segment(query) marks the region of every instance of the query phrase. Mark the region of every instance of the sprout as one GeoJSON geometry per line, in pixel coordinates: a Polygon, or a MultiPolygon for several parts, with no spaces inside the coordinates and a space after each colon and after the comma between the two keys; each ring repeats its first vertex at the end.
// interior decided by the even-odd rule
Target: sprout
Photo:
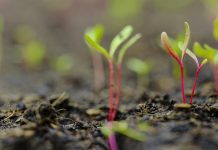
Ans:
{"type": "MultiPolygon", "coordinates": [[[[214,78],[216,83],[216,87],[215,85],[217,92],[218,90],[218,78],[217,73],[218,57],[218,49],[213,48],[210,46],[206,44],[205,44],[202,46],[197,42],[196,41],[193,47],[194,51],[198,56],[208,60],[210,62],[212,69],[214,73],[214,78]]],[[[215,19],[214,24],[214,29],[213,34],[216,41],[218,41],[218,19],[215,19]]]]}
{"type": "Polygon", "coordinates": [[[116,115],[116,109],[118,106],[120,97],[121,83],[121,67],[124,56],[128,48],[134,44],[141,36],[140,34],[135,34],[134,36],[130,37],[133,31],[133,30],[132,26],[125,26],[122,31],[116,35],[112,41],[110,46],[110,50],[108,51],[98,43],[97,42],[95,37],[90,35],[91,34],[85,34],[85,38],[84,36],[86,42],[90,48],[103,55],[107,60],[109,64],[109,68],[110,88],[110,104],[109,121],[112,121],[116,115]],[[117,77],[117,84],[116,101],[114,101],[114,64],[116,61],[117,77]],[[115,56],[114,56],[119,47],[120,50],[118,54],[118,58],[116,60],[115,56]]]}
{"type": "MultiPolygon", "coordinates": [[[[141,36],[140,34],[136,34],[131,37],[130,37],[133,31],[133,30],[132,26],[127,26],[123,28],[123,30],[115,36],[111,43],[109,51],[108,51],[97,42],[95,36],[93,36],[87,33],[84,36],[86,42],[89,47],[97,52],[101,54],[107,59],[109,66],[109,78],[110,86],[109,90],[110,100],[110,108],[108,117],[109,125],[115,119],[117,110],[119,103],[121,91],[121,67],[124,56],[128,48],[132,46],[141,36]],[[114,85],[115,85],[114,80],[114,65],[116,64],[116,96],[115,98],[114,85]],[[115,54],[118,50],[119,49],[118,57],[116,59],[115,54]]],[[[109,145],[112,150],[115,150],[117,146],[114,133],[110,135],[108,139],[109,145]]]]}
{"type": "Polygon", "coordinates": [[[190,30],[189,25],[186,21],[185,23],[185,33],[184,42],[180,42],[179,41],[178,46],[181,51],[181,55],[179,55],[175,49],[173,49],[168,37],[166,33],[164,31],[161,35],[161,40],[163,45],[165,49],[169,54],[169,55],[173,57],[179,65],[180,66],[181,80],[181,85],[182,93],[183,103],[186,103],[185,89],[184,80],[184,58],[185,54],[189,55],[194,61],[197,67],[195,78],[192,89],[192,93],[190,99],[190,104],[192,104],[192,101],[196,87],[196,83],[199,75],[199,73],[202,67],[207,63],[207,59],[203,60],[200,65],[199,62],[197,58],[194,53],[193,53],[187,48],[188,46],[189,41],[190,37],[190,30]]]}
{"type": "Polygon", "coordinates": [[[127,65],[127,66],[129,69],[137,74],[138,81],[138,85],[143,84],[141,85],[146,84],[147,84],[147,81],[149,81],[145,79],[147,79],[146,75],[147,76],[151,69],[151,65],[145,61],[141,60],[137,58],[132,58],[128,60],[127,65]]]}

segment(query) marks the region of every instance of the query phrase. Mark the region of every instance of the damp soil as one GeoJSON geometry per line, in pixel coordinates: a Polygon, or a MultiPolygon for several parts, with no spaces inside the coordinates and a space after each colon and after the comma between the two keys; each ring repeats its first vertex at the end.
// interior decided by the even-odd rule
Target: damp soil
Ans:
{"type": "MultiPolygon", "coordinates": [[[[21,96],[1,97],[0,122],[0,149],[9,150],[15,150],[19,149],[26,150],[58,150],[62,149],[67,150],[105,150],[109,149],[106,140],[100,131],[100,127],[106,123],[108,111],[108,105],[107,88],[97,95],[89,92],[83,92],[82,96],[77,96],[76,98],[68,93],[52,94],[47,95],[41,94],[33,94],[21,96]]],[[[210,91],[206,93],[198,90],[195,96],[193,106],[186,106],[180,105],[181,99],[175,98],[177,96],[154,92],[147,90],[142,90],[141,94],[129,96],[128,93],[137,92],[128,90],[124,91],[116,118],[117,121],[126,121],[129,125],[133,127],[138,123],[145,122],[150,126],[149,130],[144,132],[146,139],[144,142],[135,141],[117,133],[116,136],[119,148],[120,150],[142,150],[140,149],[154,150],[217,150],[218,146],[218,95],[210,91]]]]}

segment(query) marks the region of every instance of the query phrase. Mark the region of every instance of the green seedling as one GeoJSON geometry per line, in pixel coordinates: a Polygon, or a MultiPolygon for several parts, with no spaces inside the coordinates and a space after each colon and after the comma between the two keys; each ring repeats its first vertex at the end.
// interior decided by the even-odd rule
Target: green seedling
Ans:
{"type": "Polygon", "coordinates": [[[148,84],[148,75],[151,69],[151,65],[147,62],[137,58],[132,58],[127,61],[127,66],[129,69],[137,74],[137,83],[138,87],[139,85],[143,85],[143,86],[148,84]]]}
{"type": "MultiPolygon", "coordinates": [[[[94,74],[94,83],[95,90],[99,91],[101,89],[105,86],[105,79],[104,75],[105,75],[104,71],[104,67],[102,59],[102,56],[98,53],[91,47],[90,47],[92,59],[94,74]]],[[[99,44],[100,44],[104,34],[104,27],[101,25],[96,25],[92,27],[91,27],[86,30],[85,34],[92,38],[93,41],[99,44]]]]}
{"type": "Polygon", "coordinates": [[[65,75],[71,72],[73,68],[73,64],[72,57],[68,54],[62,54],[62,55],[58,57],[55,61],[53,65],[56,71],[60,73],[61,74],[65,75]]]}
{"type": "Polygon", "coordinates": [[[44,44],[38,41],[31,41],[22,48],[22,58],[24,62],[25,65],[29,68],[35,69],[39,67],[41,64],[42,66],[43,61],[45,58],[45,48],[44,44]]]}
{"type": "MultiPolygon", "coordinates": [[[[197,42],[196,41],[193,47],[194,51],[198,56],[204,58],[209,60],[207,61],[209,61],[214,74],[215,83],[215,87],[218,92],[218,68],[217,70],[218,66],[218,49],[214,48],[213,48],[210,46],[206,44],[205,44],[202,46],[197,42]]],[[[218,41],[218,19],[215,19],[214,24],[214,26],[213,35],[216,41],[218,41]]]]}
{"type": "Polygon", "coordinates": [[[109,70],[110,90],[110,104],[109,121],[113,121],[116,114],[116,109],[118,106],[120,97],[121,83],[121,67],[123,59],[124,56],[128,48],[131,46],[141,37],[140,34],[136,34],[130,38],[132,31],[133,33],[133,28],[130,26],[126,26],[112,41],[110,47],[109,51],[108,51],[96,42],[93,38],[93,37],[88,34],[85,34],[85,38],[84,36],[86,42],[90,48],[100,53],[107,59],[109,66],[109,70]],[[114,93],[114,63],[116,63],[117,71],[117,85],[116,100],[114,101],[115,94],[114,93]],[[114,57],[115,53],[118,49],[120,50],[117,58],[114,57]]]}
{"type": "MultiPolygon", "coordinates": [[[[109,67],[109,78],[110,86],[109,90],[110,102],[108,120],[110,124],[115,119],[117,110],[119,103],[121,91],[121,68],[124,56],[128,48],[134,44],[141,36],[140,34],[136,34],[131,37],[133,30],[132,26],[125,26],[122,31],[115,36],[111,43],[109,51],[107,50],[98,43],[93,38],[93,37],[88,34],[85,34],[84,37],[86,42],[90,48],[103,55],[107,60],[109,67]],[[114,65],[116,65],[116,94],[115,96],[114,87],[115,85],[114,80],[114,65]],[[117,52],[118,50],[119,49],[119,52],[117,57],[115,57],[115,52],[117,52]]],[[[116,144],[115,136],[110,136],[108,140],[110,148],[113,150],[116,150],[117,145],[116,144]]]]}

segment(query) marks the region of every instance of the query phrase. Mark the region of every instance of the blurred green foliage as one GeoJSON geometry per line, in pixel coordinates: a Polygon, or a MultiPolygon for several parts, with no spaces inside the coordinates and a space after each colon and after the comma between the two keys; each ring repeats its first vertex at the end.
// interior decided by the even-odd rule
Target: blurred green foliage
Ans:
{"type": "MultiPolygon", "coordinates": [[[[205,44],[202,46],[197,42],[196,41],[193,47],[194,51],[196,54],[197,55],[200,57],[208,59],[211,63],[218,65],[218,49],[214,48],[213,48],[210,46],[206,44],[205,44]]],[[[215,19],[214,22],[213,34],[216,41],[218,41],[218,19],[215,19]]]]}
{"type": "Polygon", "coordinates": [[[147,123],[142,123],[138,124],[138,128],[134,129],[129,127],[127,122],[123,121],[115,121],[110,123],[111,127],[109,127],[106,125],[102,127],[101,128],[101,132],[103,133],[105,137],[109,137],[113,132],[118,133],[119,133],[128,137],[135,140],[140,141],[145,141],[145,136],[143,132],[147,132],[151,129],[148,125],[147,123]]]}
{"type": "Polygon", "coordinates": [[[141,60],[137,58],[132,58],[127,61],[127,66],[130,70],[134,72],[139,76],[143,76],[147,75],[150,71],[151,69],[151,65],[149,64],[145,61],[141,60]]]}
{"type": "Polygon", "coordinates": [[[127,66],[129,69],[137,74],[137,86],[141,85],[142,86],[147,86],[149,79],[148,80],[148,75],[150,72],[152,67],[151,63],[147,62],[147,61],[136,58],[132,58],[127,61],[127,66]]]}
{"type": "Polygon", "coordinates": [[[181,9],[188,6],[189,5],[194,1],[192,0],[152,0],[152,3],[153,1],[155,7],[160,10],[160,9],[163,10],[174,10],[178,11],[176,10],[181,9]]]}
{"type": "Polygon", "coordinates": [[[44,44],[38,41],[32,41],[28,43],[22,48],[22,57],[25,64],[27,66],[30,68],[38,68],[41,64],[42,66],[43,61],[45,58],[45,48],[44,44]]]}
{"type": "Polygon", "coordinates": [[[53,65],[56,71],[57,71],[61,74],[67,75],[66,74],[70,73],[70,72],[73,68],[73,62],[72,57],[68,54],[63,54],[57,58],[53,65]]]}
{"type": "Polygon", "coordinates": [[[17,27],[16,28],[13,35],[15,40],[18,44],[25,44],[32,40],[36,38],[36,35],[34,31],[30,26],[26,25],[20,25],[17,27]]]}
{"type": "Polygon", "coordinates": [[[138,15],[142,12],[144,5],[147,0],[111,0],[109,1],[109,5],[108,9],[109,15],[110,15],[116,18],[121,18],[125,20],[126,19],[131,19],[138,15]]]}

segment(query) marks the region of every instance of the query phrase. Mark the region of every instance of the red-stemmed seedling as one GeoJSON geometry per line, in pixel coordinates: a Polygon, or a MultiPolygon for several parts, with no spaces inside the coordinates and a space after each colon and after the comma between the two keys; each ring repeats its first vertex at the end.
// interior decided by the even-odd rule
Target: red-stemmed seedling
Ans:
{"type": "MultiPolygon", "coordinates": [[[[119,34],[115,36],[111,43],[109,51],[108,51],[100,45],[93,40],[88,34],[85,34],[85,40],[89,47],[95,50],[103,55],[107,60],[109,67],[109,89],[110,103],[108,119],[108,126],[110,129],[110,122],[114,121],[115,117],[116,117],[117,109],[119,104],[121,92],[121,70],[123,58],[128,48],[134,44],[141,36],[140,34],[135,34],[134,36],[130,37],[133,31],[133,29],[131,26],[127,26],[123,28],[123,29],[119,34]],[[115,77],[114,78],[115,71],[114,66],[116,66],[116,95],[115,92],[114,88],[115,86],[115,81],[114,83],[115,77]],[[115,56],[115,52],[119,49],[118,57],[116,59],[115,56]]],[[[110,148],[114,150],[116,149],[115,142],[115,136],[114,135],[109,137],[108,141],[109,141],[110,148]]]]}
{"type": "Polygon", "coordinates": [[[189,25],[186,21],[185,23],[185,38],[183,43],[181,42],[178,43],[178,46],[181,51],[182,51],[181,56],[172,48],[171,44],[166,32],[163,32],[161,35],[161,41],[165,49],[176,61],[179,65],[180,66],[181,80],[181,86],[183,103],[185,103],[187,102],[185,92],[184,74],[184,58],[185,54],[188,54],[194,61],[197,67],[197,68],[194,81],[192,88],[192,91],[190,99],[190,104],[192,104],[193,97],[195,92],[197,81],[199,74],[200,71],[203,66],[207,63],[207,59],[204,59],[199,65],[199,62],[195,54],[190,51],[187,47],[190,39],[190,30],[189,25]]]}

